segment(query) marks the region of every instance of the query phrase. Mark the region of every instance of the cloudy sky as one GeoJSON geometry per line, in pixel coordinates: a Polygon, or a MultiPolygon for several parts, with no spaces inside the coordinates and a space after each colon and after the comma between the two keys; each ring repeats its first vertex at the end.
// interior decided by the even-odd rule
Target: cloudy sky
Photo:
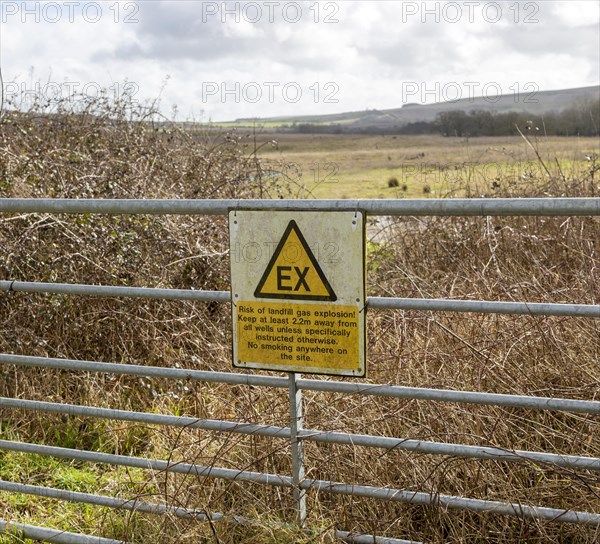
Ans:
{"type": "Polygon", "coordinates": [[[244,117],[332,113],[356,110],[394,108],[408,102],[432,102],[483,95],[493,99],[498,93],[528,92],[596,85],[600,82],[600,4],[597,0],[575,1],[369,1],[216,1],[180,0],[31,2],[1,0],[0,51],[5,94],[8,98],[37,89],[49,96],[67,96],[73,91],[95,94],[101,86],[117,96],[128,92],[141,103],[159,98],[162,111],[171,118],[173,105],[177,105],[177,120],[222,121],[244,117]]]}

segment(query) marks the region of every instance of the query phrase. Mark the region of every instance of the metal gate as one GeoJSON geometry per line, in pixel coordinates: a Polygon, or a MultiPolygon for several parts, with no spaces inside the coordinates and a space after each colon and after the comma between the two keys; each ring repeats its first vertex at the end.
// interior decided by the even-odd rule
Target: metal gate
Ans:
{"type": "MultiPolygon", "coordinates": [[[[296,374],[280,377],[38,357],[0,353],[0,364],[145,377],[287,389],[289,394],[290,427],[282,427],[214,420],[0,397],[0,408],[80,416],[266,437],[290,442],[292,455],[292,475],[285,475],[246,471],[28,443],[0,439],[0,449],[60,458],[200,476],[289,488],[295,500],[296,519],[289,521],[303,525],[306,519],[306,493],[315,491],[437,507],[600,527],[600,513],[576,511],[375,486],[364,484],[319,480],[305,478],[303,444],[307,442],[328,443],[516,463],[530,462],[600,472],[600,458],[407,439],[303,428],[302,390],[344,394],[571,412],[600,416],[600,402],[594,401],[395,386],[386,384],[357,383],[303,378],[296,374]]],[[[548,198],[544,199],[339,200],[109,200],[0,199],[0,213],[173,214],[223,215],[235,208],[302,210],[360,210],[374,216],[600,216],[600,198],[548,198]]],[[[390,309],[600,318],[600,305],[370,297],[367,306],[370,311],[390,309]]],[[[13,281],[8,278],[0,282],[0,291],[87,296],[126,297],[230,303],[230,293],[225,291],[202,291],[13,281]]],[[[0,491],[19,493],[153,514],[169,513],[175,516],[202,521],[223,519],[223,514],[198,511],[167,504],[155,504],[0,480],[0,491]]],[[[26,537],[53,542],[115,543],[115,540],[1,521],[0,531],[16,530],[26,537]]],[[[407,540],[360,535],[338,530],[335,536],[346,541],[399,543],[407,540]]],[[[247,517],[235,516],[238,523],[252,523],[247,517]]]]}

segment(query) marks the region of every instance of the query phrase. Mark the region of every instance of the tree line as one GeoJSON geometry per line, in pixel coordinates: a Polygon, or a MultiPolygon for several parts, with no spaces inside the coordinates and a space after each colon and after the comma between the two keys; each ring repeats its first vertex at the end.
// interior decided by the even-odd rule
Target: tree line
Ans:
{"type": "Polygon", "coordinates": [[[570,107],[558,112],[553,112],[537,115],[520,112],[508,112],[498,113],[487,111],[449,111],[438,114],[437,118],[433,123],[435,130],[445,136],[500,136],[518,134],[517,126],[521,131],[531,131],[545,135],[566,136],[595,136],[600,134],[600,100],[570,107]]]}
{"type": "Polygon", "coordinates": [[[439,134],[449,137],[465,137],[517,135],[519,131],[536,133],[541,135],[564,136],[600,136],[600,98],[577,104],[558,112],[549,112],[542,114],[533,114],[525,112],[496,112],[485,110],[474,110],[467,112],[463,110],[451,110],[439,113],[434,121],[429,122],[425,121],[415,122],[402,125],[377,125],[357,127],[338,124],[321,125],[306,123],[295,124],[284,128],[282,130],[303,133],[323,133],[334,134],[351,133],[374,134],[439,134]]]}

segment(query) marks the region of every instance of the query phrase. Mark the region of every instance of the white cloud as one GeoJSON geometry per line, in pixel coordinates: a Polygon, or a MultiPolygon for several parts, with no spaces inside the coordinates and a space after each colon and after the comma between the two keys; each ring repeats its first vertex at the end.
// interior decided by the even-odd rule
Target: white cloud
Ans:
{"type": "Polygon", "coordinates": [[[569,1],[550,2],[552,11],[562,22],[566,26],[570,28],[575,28],[590,25],[596,25],[596,28],[600,23],[600,5],[597,1],[583,0],[569,0],[569,1]]]}
{"type": "Polygon", "coordinates": [[[175,102],[183,115],[204,113],[204,117],[222,121],[240,117],[330,113],[353,110],[399,107],[403,101],[435,101],[437,89],[450,88],[453,84],[478,83],[480,90],[486,83],[497,83],[505,93],[532,81],[540,90],[593,85],[600,80],[599,8],[597,2],[520,2],[510,1],[469,3],[457,2],[358,1],[354,2],[301,1],[296,3],[280,0],[278,5],[259,2],[158,1],[133,3],[101,2],[102,16],[94,23],[81,10],[88,3],[82,2],[70,21],[65,6],[63,16],[56,24],[44,20],[44,2],[12,2],[3,1],[0,42],[5,80],[30,82],[29,67],[35,67],[34,80],[75,81],[81,86],[91,82],[106,86],[127,80],[138,86],[137,99],[156,99],[167,76],[171,76],[161,98],[166,114],[175,102]],[[31,15],[13,14],[12,10],[26,5],[31,15]],[[300,88],[303,96],[294,103],[292,92],[300,88]],[[39,21],[31,14],[39,7],[39,21]],[[255,102],[257,87],[263,96],[255,102]]]}

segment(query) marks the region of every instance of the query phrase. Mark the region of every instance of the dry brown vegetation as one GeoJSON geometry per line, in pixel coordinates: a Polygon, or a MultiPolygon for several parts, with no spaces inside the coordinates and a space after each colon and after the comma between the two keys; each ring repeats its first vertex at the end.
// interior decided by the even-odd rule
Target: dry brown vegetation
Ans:
{"type": "MultiPolygon", "coordinates": [[[[592,543],[600,540],[599,528],[531,521],[309,492],[309,532],[277,525],[293,516],[290,490],[79,463],[43,460],[0,451],[0,478],[173,504],[257,518],[257,525],[240,525],[227,521],[211,524],[117,512],[1,493],[0,518],[142,542],[332,542],[333,528],[432,542],[541,542],[592,543]]],[[[158,124],[127,105],[93,102],[73,112],[6,114],[0,126],[0,197],[175,198],[244,198],[286,195],[286,188],[261,179],[262,166],[252,135],[191,134],[166,124],[158,124]]],[[[372,225],[368,270],[369,295],[565,302],[600,304],[600,222],[597,218],[407,218],[372,225]]],[[[597,400],[600,388],[600,322],[592,319],[385,311],[369,312],[369,382],[597,400]]],[[[224,217],[109,216],[26,214],[0,217],[0,279],[226,290],[228,286],[227,228],[224,217]]],[[[230,371],[230,317],[227,305],[38,295],[14,293],[0,301],[0,352],[125,363],[230,371]]],[[[305,393],[305,427],[556,453],[600,457],[600,422],[597,416],[493,407],[305,393]]],[[[513,464],[310,443],[307,447],[307,477],[595,512],[600,512],[599,474],[531,463],[513,464]]],[[[167,381],[7,366],[0,377],[1,396],[288,426],[287,391],[167,381]]],[[[285,441],[136,425],[120,422],[2,410],[2,438],[289,475],[289,449],[285,441]]],[[[547,175],[520,183],[503,183],[498,196],[556,195],[585,196],[599,193],[597,163],[591,160],[587,174],[576,179],[547,175]]]]}

